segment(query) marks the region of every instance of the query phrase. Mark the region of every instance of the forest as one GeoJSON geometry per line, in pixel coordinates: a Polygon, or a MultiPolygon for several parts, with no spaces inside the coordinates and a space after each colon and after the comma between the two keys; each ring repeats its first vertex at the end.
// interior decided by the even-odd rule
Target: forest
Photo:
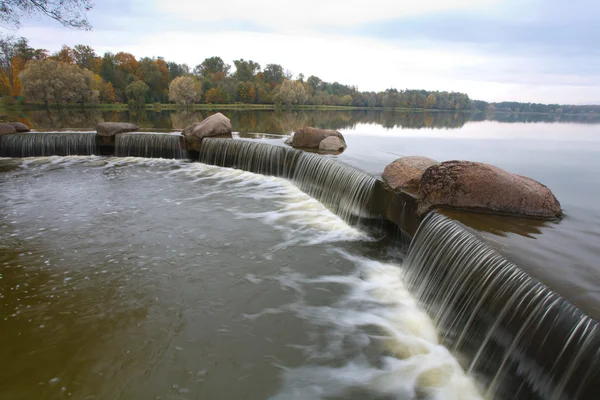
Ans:
{"type": "Polygon", "coordinates": [[[97,104],[126,104],[130,107],[141,107],[149,103],[173,103],[184,106],[196,104],[265,104],[286,107],[295,107],[304,105],[465,111],[469,110],[520,113],[566,113],[575,114],[600,112],[600,105],[578,106],[508,102],[494,103],[471,99],[464,93],[391,88],[380,92],[359,91],[356,86],[327,82],[316,76],[305,77],[301,72],[296,76],[279,64],[262,65],[251,60],[237,59],[230,66],[219,56],[209,57],[194,67],[165,60],[161,57],[136,58],[133,54],[122,52],[99,55],[89,46],[80,44],[73,47],[63,45],[60,51],[50,54],[47,50],[32,48],[26,38],[6,36],[0,39],[0,94],[3,104],[39,104],[47,107],[74,104],[85,106],[97,104]]]}

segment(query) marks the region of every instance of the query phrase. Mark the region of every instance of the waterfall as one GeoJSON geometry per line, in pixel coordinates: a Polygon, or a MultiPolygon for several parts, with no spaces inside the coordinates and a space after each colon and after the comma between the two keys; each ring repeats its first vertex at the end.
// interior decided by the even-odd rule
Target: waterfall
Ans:
{"type": "Polygon", "coordinates": [[[302,190],[318,200],[335,213],[351,224],[357,224],[366,220],[380,218],[373,213],[371,201],[376,181],[372,176],[335,160],[331,158],[286,147],[241,140],[210,138],[203,141],[198,161],[208,164],[241,169],[246,171],[285,178],[291,181],[302,190]]]}
{"type": "Polygon", "coordinates": [[[0,157],[26,157],[47,156],[92,155],[96,153],[95,132],[86,133],[71,132],[67,133],[31,133],[0,135],[0,157]]]}
{"type": "Polygon", "coordinates": [[[441,340],[455,352],[470,355],[469,372],[479,372],[492,378],[487,383],[489,397],[513,399],[584,399],[597,398],[600,391],[600,327],[598,322],[585,315],[576,307],[508,261],[458,224],[436,213],[430,213],[420,226],[409,249],[405,263],[407,284],[433,318],[442,335],[441,340]]]}
{"type": "Polygon", "coordinates": [[[181,135],[157,133],[123,133],[116,135],[115,148],[115,155],[118,157],[129,157],[127,156],[150,158],[181,159],[187,159],[188,155],[183,144],[181,135]]]}

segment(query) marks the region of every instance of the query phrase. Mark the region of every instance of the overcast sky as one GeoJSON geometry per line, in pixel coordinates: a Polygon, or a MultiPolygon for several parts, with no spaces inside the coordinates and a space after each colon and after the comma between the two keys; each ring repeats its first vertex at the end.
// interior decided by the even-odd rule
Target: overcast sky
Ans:
{"type": "Polygon", "coordinates": [[[229,63],[238,58],[253,59],[261,64],[276,63],[293,72],[319,76],[323,80],[355,85],[361,90],[410,89],[449,90],[467,92],[471,98],[492,101],[511,100],[549,103],[600,104],[600,0],[306,0],[295,2],[280,0],[228,0],[208,1],[186,0],[97,0],[95,9],[88,15],[94,27],[92,32],[72,31],[49,19],[40,18],[24,21],[23,27],[12,34],[28,37],[32,46],[57,51],[62,45],[89,44],[99,53],[125,51],[138,56],[159,56],[193,67],[207,57],[218,55],[229,63]]]}

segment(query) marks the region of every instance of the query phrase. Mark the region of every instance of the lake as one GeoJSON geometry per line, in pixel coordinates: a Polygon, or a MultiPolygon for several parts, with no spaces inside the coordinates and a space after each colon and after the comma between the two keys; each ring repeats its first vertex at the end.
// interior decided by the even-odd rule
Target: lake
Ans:
{"type": "MultiPolygon", "coordinates": [[[[482,398],[489,377],[477,373],[465,374],[463,358],[437,342],[434,324],[404,285],[401,249],[349,224],[284,179],[178,160],[91,157],[42,157],[23,160],[19,170],[0,173],[0,297],[1,305],[0,358],[13,361],[0,366],[0,397],[13,399],[46,398],[108,399],[119,398],[264,398],[447,399],[482,398]]],[[[467,213],[445,212],[469,227],[517,265],[598,319],[600,315],[600,186],[600,126],[594,118],[530,115],[473,115],[461,113],[410,113],[363,111],[228,111],[237,138],[281,145],[288,133],[307,125],[341,130],[349,149],[333,158],[378,177],[389,162],[406,155],[424,155],[440,161],[459,159],[485,162],[540,181],[554,191],[566,214],[559,222],[547,222],[467,213]]],[[[133,121],[148,131],[175,131],[207,116],[209,111],[137,112],[27,111],[8,118],[25,120],[41,131],[90,130],[99,121],[133,121]]],[[[492,398],[511,398],[509,389],[493,394],[492,398]]]]}

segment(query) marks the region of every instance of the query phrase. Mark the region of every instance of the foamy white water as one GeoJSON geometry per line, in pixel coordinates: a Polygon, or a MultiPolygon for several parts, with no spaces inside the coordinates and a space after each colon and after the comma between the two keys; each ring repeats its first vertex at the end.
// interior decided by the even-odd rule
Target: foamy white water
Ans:
{"type": "MultiPolygon", "coordinates": [[[[316,363],[293,368],[283,367],[283,388],[273,399],[307,399],[341,397],[361,391],[401,399],[478,399],[482,398],[474,380],[468,376],[450,352],[438,342],[437,335],[431,320],[407,291],[402,281],[402,271],[400,266],[339,252],[340,256],[352,261],[357,269],[350,275],[326,275],[316,278],[308,278],[295,272],[278,278],[283,286],[295,289],[301,297],[298,301],[278,309],[265,310],[264,314],[292,311],[300,318],[325,328],[326,348],[308,347],[303,349],[316,363]],[[320,284],[331,284],[344,286],[347,293],[333,305],[313,306],[302,295],[307,287],[320,284]],[[322,361],[339,357],[347,340],[363,347],[365,351],[337,368],[319,365],[322,361]],[[371,346],[382,347],[385,355],[374,361],[367,356],[371,346]]],[[[259,318],[262,313],[248,318],[259,318]]]]}

